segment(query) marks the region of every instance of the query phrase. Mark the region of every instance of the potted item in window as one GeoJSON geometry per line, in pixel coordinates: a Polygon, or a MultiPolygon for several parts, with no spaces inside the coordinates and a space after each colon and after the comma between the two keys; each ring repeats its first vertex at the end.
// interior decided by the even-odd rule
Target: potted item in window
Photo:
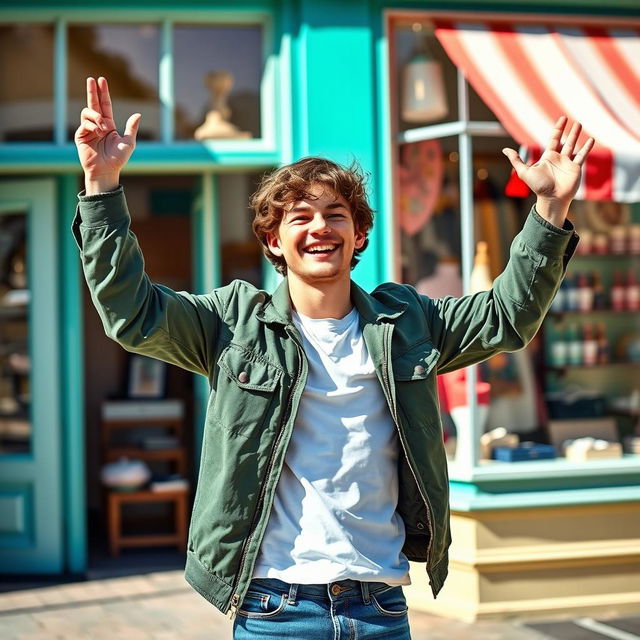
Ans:
{"type": "Polygon", "coordinates": [[[251,137],[251,132],[242,131],[230,122],[231,110],[228,104],[228,97],[233,87],[234,79],[233,75],[227,71],[212,71],[205,76],[205,85],[211,93],[210,107],[206,115],[204,123],[195,130],[194,136],[196,140],[219,139],[246,139],[251,137]]]}

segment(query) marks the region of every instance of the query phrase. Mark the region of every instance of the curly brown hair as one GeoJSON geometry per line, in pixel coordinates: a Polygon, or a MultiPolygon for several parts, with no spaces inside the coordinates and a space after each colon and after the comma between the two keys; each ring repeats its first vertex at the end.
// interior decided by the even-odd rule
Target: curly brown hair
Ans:
{"type": "Polygon", "coordinates": [[[253,230],[261,244],[265,255],[279,273],[286,275],[287,266],[284,258],[272,254],[268,247],[267,234],[276,232],[287,207],[293,203],[301,200],[316,199],[309,192],[309,187],[315,183],[324,185],[346,200],[352,213],[355,229],[366,237],[362,247],[355,250],[351,262],[351,268],[355,267],[359,259],[359,255],[366,247],[368,243],[367,235],[373,224],[373,211],[367,201],[366,187],[367,177],[355,159],[348,168],[327,159],[313,156],[303,158],[264,176],[258,189],[250,199],[250,205],[254,211],[253,230]]]}

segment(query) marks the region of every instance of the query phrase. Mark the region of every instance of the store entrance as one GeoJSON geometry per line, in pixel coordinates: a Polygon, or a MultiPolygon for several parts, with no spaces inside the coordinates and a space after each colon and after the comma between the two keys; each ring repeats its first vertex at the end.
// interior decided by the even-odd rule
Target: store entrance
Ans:
{"type": "MultiPolygon", "coordinates": [[[[84,292],[84,318],[87,521],[88,525],[88,575],[94,577],[183,568],[186,548],[186,531],[195,481],[194,470],[193,406],[194,376],[190,373],[158,361],[131,354],[105,336],[98,314],[85,287],[84,292]]],[[[192,248],[193,213],[201,182],[199,176],[134,176],[122,180],[132,220],[131,228],[143,252],[146,272],[153,282],[177,290],[193,291],[192,248]]]]}

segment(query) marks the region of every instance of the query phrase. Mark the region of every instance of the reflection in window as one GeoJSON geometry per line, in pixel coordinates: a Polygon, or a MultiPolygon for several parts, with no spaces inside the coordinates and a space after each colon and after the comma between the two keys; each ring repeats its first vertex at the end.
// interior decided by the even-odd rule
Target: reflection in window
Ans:
{"type": "Polygon", "coordinates": [[[249,282],[258,287],[262,287],[262,249],[252,230],[253,213],[248,204],[250,196],[256,191],[261,176],[242,174],[226,174],[218,176],[218,191],[219,197],[218,206],[220,213],[220,232],[221,250],[222,284],[227,284],[235,279],[241,279],[249,282]]]}
{"type": "Polygon", "coordinates": [[[26,215],[18,213],[0,214],[0,453],[24,453],[30,451],[31,424],[29,416],[30,394],[30,360],[28,346],[28,312],[30,292],[28,286],[26,244],[26,215]]]}
{"type": "Polygon", "coordinates": [[[262,73],[262,35],[261,26],[179,26],[174,29],[174,82],[176,106],[175,121],[176,139],[236,139],[260,137],[260,85],[262,73]]]}
{"type": "Polygon", "coordinates": [[[54,31],[51,25],[24,24],[24,25],[0,25],[0,141],[52,141],[54,126],[53,85],[53,52],[54,31]]]}
{"type": "Polygon", "coordinates": [[[69,140],[79,123],[80,110],[86,105],[86,78],[103,76],[107,78],[113,102],[116,125],[122,132],[128,116],[137,112],[142,114],[138,140],[158,140],[160,136],[160,111],[158,87],[159,61],[159,28],[155,25],[140,25],[110,25],[70,26],[68,30],[68,75],[69,99],[67,120],[69,140]]]}

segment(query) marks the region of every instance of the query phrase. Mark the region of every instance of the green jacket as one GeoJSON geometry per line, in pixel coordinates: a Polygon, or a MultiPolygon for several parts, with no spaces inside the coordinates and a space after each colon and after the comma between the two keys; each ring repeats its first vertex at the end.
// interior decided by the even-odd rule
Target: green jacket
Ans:
{"type": "MultiPolygon", "coordinates": [[[[175,291],[149,282],[135,236],[129,230],[130,219],[122,190],[102,196],[82,196],[72,228],[79,245],[86,279],[107,334],[129,351],[152,356],[208,377],[210,388],[200,468],[189,533],[186,578],[199,593],[225,613],[238,607],[248,589],[309,370],[300,336],[293,325],[286,279],[272,295],[240,280],[201,296],[175,291]]],[[[564,231],[550,225],[533,211],[511,246],[511,260],[490,291],[460,298],[431,299],[418,294],[412,287],[391,283],[380,285],[370,295],[352,283],[352,300],[360,315],[363,334],[398,432],[401,445],[398,510],[406,527],[405,555],[411,560],[425,563],[434,597],[442,587],[447,573],[450,538],[447,470],[436,388],[436,374],[477,363],[498,352],[520,350],[534,336],[556,292],[578,239],[569,223],[564,231]]]]}

